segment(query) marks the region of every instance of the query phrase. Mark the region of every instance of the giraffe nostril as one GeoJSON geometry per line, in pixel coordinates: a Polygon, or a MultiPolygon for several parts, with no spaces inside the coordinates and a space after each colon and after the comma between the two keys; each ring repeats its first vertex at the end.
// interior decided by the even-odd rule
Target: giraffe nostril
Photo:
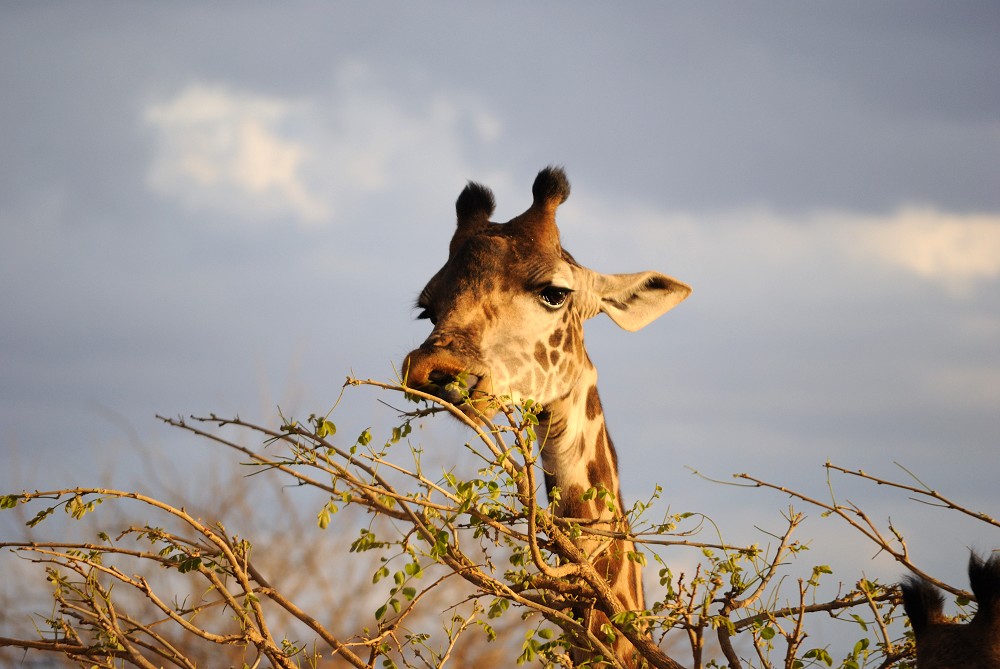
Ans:
{"type": "Polygon", "coordinates": [[[436,337],[430,342],[433,347],[444,348],[450,347],[453,343],[455,337],[448,335],[441,335],[436,337]]]}

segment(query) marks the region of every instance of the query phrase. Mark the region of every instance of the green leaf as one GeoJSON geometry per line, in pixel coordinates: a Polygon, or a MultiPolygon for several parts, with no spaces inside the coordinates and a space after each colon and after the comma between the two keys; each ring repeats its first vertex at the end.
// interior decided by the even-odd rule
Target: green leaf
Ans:
{"type": "Polygon", "coordinates": [[[79,520],[87,513],[93,510],[95,507],[103,502],[102,498],[97,498],[88,502],[84,502],[82,495],[75,495],[72,499],[67,502],[64,510],[75,519],[79,520]]]}
{"type": "Polygon", "coordinates": [[[324,438],[328,436],[332,436],[336,434],[336,428],[335,424],[328,420],[324,419],[317,419],[317,424],[316,435],[320,438],[324,438]]]}
{"type": "Polygon", "coordinates": [[[320,529],[327,529],[331,520],[331,515],[328,506],[324,506],[321,510],[318,515],[318,525],[320,529]]]}
{"type": "Polygon", "coordinates": [[[475,621],[485,633],[487,636],[487,641],[491,643],[496,640],[497,634],[494,628],[490,625],[484,621],[475,621]]]}
{"type": "Polygon", "coordinates": [[[642,566],[646,566],[648,562],[644,553],[640,551],[630,551],[626,553],[626,555],[628,561],[634,562],[642,566]]]}
{"type": "Polygon", "coordinates": [[[832,666],[833,662],[833,659],[825,648],[816,648],[808,651],[803,655],[804,658],[811,659],[815,659],[824,663],[828,666],[832,666]]]}
{"type": "Polygon", "coordinates": [[[496,598],[491,603],[488,612],[488,617],[492,619],[500,617],[510,606],[510,601],[503,598],[496,598]]]}
{"type": "MultiPolygon", "coordinates": [[[[852,613],[851,616],[855,621],[864,631],[868,631],[868,626],[865,620],[861,616],[852,613]]],[[[867,638],[863,640],[867,642],[867,638]]]]}
{"type": "Polygon", "coordinates": [[[384,546],[385,543],[379,541],[374,533],[366,529],[361,529],[359,538],[352,542],[350,548],[350,552],[360,552],[384,546]]]}
{"type": "Polygon", "coordinates": [[[201,558],[193,556],[189,556],[178,564],[178,570],[181,574],[197,570],[202,563],[201,558]]]}
{"type": "Polygon", "coordinates": [[[31,520],[25,524],[29,527],[34,527],[37,525],[54,512],[55,507],[50,507],[41,511],[31,520]]]}

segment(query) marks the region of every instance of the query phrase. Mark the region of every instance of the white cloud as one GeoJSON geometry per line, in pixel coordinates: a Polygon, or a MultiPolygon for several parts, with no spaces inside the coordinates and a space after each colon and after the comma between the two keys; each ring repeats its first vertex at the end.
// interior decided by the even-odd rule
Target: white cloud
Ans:
{"type": "MultiPolygon", "coordinates": [[[[1000,278],[1000,213],[965,215],[906,205],[885,216],[846,212],[816,212],[797,217],[782,215],[761,207],[711,213],[678,212],[634,205],[615,206],[586,196],[575,196],[560,213],[564,239],[580,238],[603,253],[621,253],[623,257],[637,253],[641,256],[635,260],[658,267],[663,257],[714,267],[717,273],[728,268],[745,273],[785,272],[790,280],[801,268],[834,270],[847,267],[856,272],[859,264],[877,273],[896,272],[937,284],[956,295],[966,295],[982,284],[1000,278]],[[624,242],[614,239],[624,235],[624,242]]],[[[580,251],[581,260],[586,263],[588,257],[580,251]]]]}
{"type": "Polygon", "coordinates": [[[175,198],[195,208],[206,208],[243,219],[260,220],[289,215],[304,225],[320,225],[365,215],[355,208],[374,195],[390,191],[405,191],[411,206],[431,192],[439,205],[439,189],[447,188],[449,193],[477,171],[469,165],[466,156],[482,153],[477,147],[497,141],[502,133],[501,121],[476,99],[464,93],[437,89],[420,75],[395,77],[391,84],[362,63],[348,63],[340,67],[329,90],[319,92],[306,103],[216,85],[190,84],[173,98],[148,107],[144,119],[157,130],[158,150],[148,178],[152,188],[164,196],[175,198]]]}
{"type": "Polygon", "coordinates": [[[872,257],[907,270],[928,279],[941,280],[957,289],[967,289],[977,281],[1000,277],[1000,215],[958,215],[929,209],[903,208],[891,216],[879,219],[863,218],[854,224],[858,231],[859,249],[872,257]]]}
{"type": "Polygon", "coordinates": [[[276,98],[235,92],[225,87],[191,84],[172,99],[146,109],[145,120],[158,130],[158,151],[149,175],[150,186],[163,195],[175,197],[196,208],[208,208],[247,218],[291,215],[303,222],[315,222],[329,215],[327,204],[307,187],[302,174],[310,153],[302,142],[289,137],[282,126],[302,111],[293,103],[276,98]]]}

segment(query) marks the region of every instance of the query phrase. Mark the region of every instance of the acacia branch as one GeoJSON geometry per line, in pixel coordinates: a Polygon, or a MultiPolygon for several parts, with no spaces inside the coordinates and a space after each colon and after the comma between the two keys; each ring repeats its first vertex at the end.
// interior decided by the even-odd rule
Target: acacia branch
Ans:
{"type": "MultiPolygon", "coordinates": [[[[873,476],[861,470],[851,470],[828,462],[824,464],[827,469],[840,472],[844,474],[868,480],[878,485],[882,485],[910,492],[923,497],[928,497],[938,502],[937,506],[958,512],[999,528],[1000,522],[987,514],[969,509],[955,502],[927,486],[910,471],[898,463],[895,464],[922,485],[920,488],[873,476]]],[[[914,501],[922,501],[918,499],[914,501]]]]}
{"type": "MultiPolygon", "coordinates": [[[[891,527],[900,548],[895,548],[892,541],[886,539],[867,515],[854,504],[825,503],[795,490],[759,479],[743,472],[734,476],[751,482],[752,487],[769,488],[801,500],[839,517],[889,555],[913,574],[957,596],[976,599],[971,593],[948,584],[932,576],[921,569],[911,561],[907,547],[901,536],[891,527]]],[[[847,472],[867,479],[867,475],[847,472]]],[[[884,485],[893,485],[890,481],[884,485]]],[[[831,469],[840,470],[839,468],[831,467],[831,469]]]]}

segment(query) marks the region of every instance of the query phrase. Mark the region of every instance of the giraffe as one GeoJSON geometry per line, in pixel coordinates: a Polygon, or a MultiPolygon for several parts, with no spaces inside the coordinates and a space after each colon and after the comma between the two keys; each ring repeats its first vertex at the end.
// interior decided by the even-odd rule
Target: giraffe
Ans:
{"type": "Polygon", "coordinates": [[[971,588],[978,604],[977,612],[969,623],[961,624],[948,621],[943,612],[944,599],[940,591],[927,581],[910,578],[903,581],[901,587],[903,605],[915,634],[918,669],[997,669],[1000,665],[1000,552],[985,560],[973,552],[969,559],[968,571],[971,588]]]}
{"type": "MultiPolygon", "coordinates": [[[[525,212],[506,223],[489,222],[495,207],[494,193],[484,186],[470,181],[456,201],[457,227],[450,242],[447,262],[430,280],[417,299],[418,318],[431,320],[433,332],[402,362],[406,383],[456,403],[463,400],[452,384],[461,374],[469,394],[460,408],[473,420],[496,414],[496,396],[504,396],[513,404],[528,398],[542,404],[537,431],[547,493],[559,516],[587,521],[601,528],[626,533],[629,529],[620,492],[617,454],[608,433],[597,387],[597,373],[583,345],[583,321],[603,312],[626,331],[637,331],[685,299],[692,290],[687,284],[656,272],[605,275],[581,266],[561,245],[555,219],[556,208],[569,197],[570,184],[562,168],[548,167],[539,172],[532,187],[533,203],[525,212]],[[612,510],[602,498],[583,494],[594,488],[613,499],[612,510]]],[[[645,609],[639,562],[627,559],[634,546],[630,540],[603,540],[585,533],[577,544],[590,558],[627,611],[645,609]]],[[[621,662],[630,668],[637,662],[632,644],[619,633],[612,648],[621,662]]],[[[576,613],[599,638],[605,638],[598,630],[609,620],[604,612],[581,609],[576,613]]],[[[595,658],[582,642],[571,653],[576,665],[595,658]]]]}

